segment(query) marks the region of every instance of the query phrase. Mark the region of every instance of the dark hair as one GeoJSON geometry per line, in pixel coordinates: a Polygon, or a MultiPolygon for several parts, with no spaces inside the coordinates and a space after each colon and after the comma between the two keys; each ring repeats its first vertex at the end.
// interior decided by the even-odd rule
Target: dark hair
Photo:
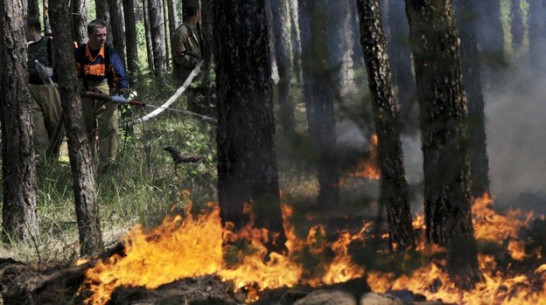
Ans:
{"type": "Polygon", "coordinates": [[[29,29],[34,28],[37,32],[41,32],[41,24],[39,19],[33,18],[29,18],[27,21],[28,30],[29,29]]]}
{"type": "Polygon", "coordinates": [[[199,2],[197,1],[193,1],[183,5],[183,20],[185,21],[189,18],[196,14],[200,9],[199,2]]]}
{"type": "Polygon", "coordinates": [[[100,19],[95,19],[89,23],[87,27],[88,35],[90,35],[94,34],[95,30],[98,28],[105,28],[107,27],[107,23],[104,21],[100,19]]]}

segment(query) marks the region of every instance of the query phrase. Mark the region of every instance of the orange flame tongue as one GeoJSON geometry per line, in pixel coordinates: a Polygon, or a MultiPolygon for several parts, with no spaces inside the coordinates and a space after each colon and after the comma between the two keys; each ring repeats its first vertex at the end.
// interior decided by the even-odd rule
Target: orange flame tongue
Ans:
{"type": "Polygon", "coordinates": [[[378,154],[378,137],[374,133],[370,139],[370,158],[368,159],[359,161],[357,167],[357,172],[348,173],[348,177],[355,177],[368,179],[373,180],[379,180],[381,177],[381,173],[379,168],[377,164],[378,154]]]}

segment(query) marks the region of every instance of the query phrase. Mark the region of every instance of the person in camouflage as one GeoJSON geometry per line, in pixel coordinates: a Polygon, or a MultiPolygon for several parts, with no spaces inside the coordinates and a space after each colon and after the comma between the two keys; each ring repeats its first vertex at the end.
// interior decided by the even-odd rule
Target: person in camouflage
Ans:
{"type": "Polygon", "coordinates": [[[29,76],[29,89],[34,101],[32,107],[33,123],[34,127],[33,132],[33,139],[36,156],[38,162],[42,161],[46,158],[58,158],[60,148],[64,134],[64,130],[62,124],[62,116],[61,101],[53,70],[54,64],[52,50],[52,37],[43,37],[41,34],[41,25],[39,20],[33,19],[28,19],[26,23],[25,30],[26,37],[29,42],[28,47],[28,60],[27,65],[29,76]]]}

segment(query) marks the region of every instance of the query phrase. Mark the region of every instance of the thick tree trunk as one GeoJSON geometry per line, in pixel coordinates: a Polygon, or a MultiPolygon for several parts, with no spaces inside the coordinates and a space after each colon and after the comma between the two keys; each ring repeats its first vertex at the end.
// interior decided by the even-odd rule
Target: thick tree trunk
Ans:
{"type": "Polygon", "coordinates": [[[416,83],[421,115],[422,147],[424,155],[426,233],[429,242],[447,246],[448,250],[448,270],[454,282],[461,288],[471,288],[480,278],[471,218],[471,200],[469,192],[470,178],[469,174],[468,155],[466,146],[468,141],[466,124],[468,113],[460,63],[459,44],[454,22],[452,7],[449,0],[406,0],[416,74],[416,83]]]}
{"type": "Polygon", "coordinates": [[[486,141],[484,103],[484,97],[482,91],[482,87],[480,67],[475,63],[479,62],[479,54],[476,35],[475,19],[471,19],[467,18],[474,9],[475,2],[471,0],[454,0],[456,11],[457,28],[460,36],[460,49],[465,90],[468,103],[469,125],[469,141],[468,145],[469,149],[469,157],[471,184],[471,195],[476,198],[480,197],[489,192],[489,163],[487,154],[486,141]]]}
{"type": "Polygon", "coordinates": [[[126,62],[125,49],[125,32],[123,27],[122,9],[122,5],[121,0],[108,0],[109,15],[112,22],[109,22],[112,31],[110,36],[112,36],[113,46],[120,55],[124,63],[126,62]]]}
{"type": "Polygon", "coordinates": [[[212,67],[214,60],[215,43],[214,36],[214,0],[202,0],[201,4],[202,18],[202,27],[203,47],[202,49],[204,61],[203,72],[203,80],[205,91],[204,93],[209,105],[216,105],[214,94],[215,87],[212,75],[212,67]]]}
{"type": "Polygon", "coordinates": [[[28,81],[26,47],[26,41],[23,29],[24,22],[22,0],[0,0],[0,61],[1,73],[0,86],[2,93],[0,98],[1,108],[0,116],[2,127],[2,158],[3,192],[2,225],[3,236],[6,241],[19,241],[30,242],[38,232],[38,224],[36,202],[36,182],[35,157],[33,148],[32,131],[31,98],[28,88],[28,81]]]}
{"type": "Polygon", "coordinates": [[[274,120],[273,116],[271,68],[269,44],[264,1],[247,1],[225,0],[214,2],[215,24],[222,25],[217,28],[216,34],[217,52],[218,118],[218,188],[222,219],[225,222],[232,222],[236,229],[240,229],[249,221],[248,216],[243,214],[244,204],[251,201],[255,227],[268,229],[271,249],[284,248],[285,237],[281,215],[276,156],[274,148],[274,120]]]}
{"type": "Polygon", "coordinates": [[[528,17],[529,27],[529,51],[530,65],[533,73],[537,76],[542,74],[545,66],[543,58],[546,50],[545,43],[545,22],[543,18],[544,14],[544,8],[541,1],[528,1],[529,7],[529,13],[528,17]]]}
{"type": "Polygon", "coordinates": [[[411,57],[411,51],[409,41],[409,27],[403,1],[395,0],[388,0],[387,20],[388,34],[388,53],[392,70],[392,80],[394,85],[398,88],[397,95],[397,99],[401,107],[404,112],[408,111],[411,107],[411,103],[415,98],[415,88],[414,77],[412,72],[411,57]]]}
{"type": "Polygon", "coordinates": [[[38,0],[28,0],[27,6],[28,6],[27,14],[27,18],[31,18],[33,19],[40,20],[40,11],[39,7],[40,5],[40,1],[38,0]]]}
{"type": "Polygon", "coordinates": [[[331,208],[337,206],[339,202],[339,171],[335,153],[336,139],[334,108],[334,101],[336,94],[336,90],[331,81],[331,66],[329,65],[327,36],[327,15],[326,0],[317,1],[309,0],[299,0],[299,6],[300,12],[299,17],[302,42],[302,60],[304,92],[310,139],[313,146],[313,150],[317,152],[318,178],[320,186],[319,195],[317,200],[320,205],[331,208]]]}
{"type": "Polygon", "coordinates": [[[107,22],[107,29],[108,33],[107,38],[107,43],[112,46],[113,44],[113,39],[112,30],[110,22],[109,8],[108,1],[110,0],[95,0],[95,2],[96,18],[104,21],[107,22]]]}
{"type": "Polygon", "coordinates": [[[291,95],[290,86],[292,75],[292,65],[293,61],[292,54],[292,46],[290,28],[291,28],[289,3],[285,0],[270,0],[272,16],[272,23],[274,34],[274,42],[277,66],[279,77],[279,81],[277,86],[278,90],[278,100],[280,107],[279,117],[285,133],[291,133],[295,130],[294,107],[291,100],[291,95]]]}
{"type": "Polygon", "coordinates": [[[78,44],[84,44],[87,40],[87,24],[88,22],[87,17],[86,0],[71,0],[72,12],[72,30],[73,32],[72,37],[74,41],[78,42],[78,44]]]}
{"type": "Polygon", "coordinates": [[[80,255],[95,255],[101,253],[103,249],[97,200],[96,187],[90,147],[82,118],[81,101],[78,91],[78,81],[74,68],[74,60],[72,42],[69,24],[69,5],[68,0],[52,1],[52,27],[55,33],[54,54],[57,65],[58,81],[62,103],[64,124],[67,132],[70,163],[72,171],[74,193],[80,245],[80,255]]]}
{"type": "Polygon", "coordinates": [[[123,0],[124,15],[125,23],[125,35],[127,51],[127,66],[130,73],[133,74],[139,70],[138,61],[137,31],[136,30],[136,20],[134,8],[134,0],[123,0]]]}
{"type": "Polygon", "coordinates": [[[164,22],[163,15],[163,9],[162,0],[147,0],[148,4],[149,22],[150,29],[152,41],[154,64],[154,73],[161,78],[164,78],[166,71],[166,52],[165,37],[166,39],[163,23],[164,22]]]}
{"type": "Polygon", "coordinates": [[[525,31],[523,24],[523,13],[521,7],[521,0],[511,0],[510,13],[511,34],[512,40],[512,46],[513,50],[517,50],[522,45],[525,31]]]}
{"type": "Polygon", "coordinates": [[[298,0],[288,0],[290,8],[291,31],[292,47],[293,68],[299,85],[303,83],[303,75],[301,63],[302,50],[301,46],[301,42],[299,14],[298,0]]]}
{"type": "Polygon", "coordinates": [[[143,0],[143,18],[145,31],[146,43],[147,55],[148,67],[150,71],[154,71],[154,62],[152,40],[150,25],[149,17],[148,2],[149,0],[143,0]]]}
{"type": "Polygon", "coordinates": [[[49,16],[49,0],[43,0],[43,30],[46,35],[50,35],[51,34],[51,30],[49,16]]]}
{"type": "Polygon", "coordinates": [[[382,26],[379,0],[357,0],[358,5],[361,34],[361,42],[368,75],[374,113],[375,128],[378,138],[378,146],[379,164],[381,172],[381,202],[387,210],[389,225],[389,239],[393,249],[405,249],[414,246],[414,238],[411,214],[409,206],[409,199],[408,188],[404,169],[398,117],[391,80],[386,41],[382,26]]]}

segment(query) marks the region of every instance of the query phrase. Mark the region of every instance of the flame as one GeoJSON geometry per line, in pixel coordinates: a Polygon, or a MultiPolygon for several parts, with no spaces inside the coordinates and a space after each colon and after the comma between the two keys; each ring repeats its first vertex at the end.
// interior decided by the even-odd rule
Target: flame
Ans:
{"type": "Polygon", "coordinates": [[[370,159],[360,160],[358,163],[356,172],[348,173],[348,176],[351,177],[363,178],[373,180],[379,180],[381,177],[381,173],[379,168],[377,164],[378,156],[378,138],[376,134],[373,134],[370,139],[370,159]]]}

